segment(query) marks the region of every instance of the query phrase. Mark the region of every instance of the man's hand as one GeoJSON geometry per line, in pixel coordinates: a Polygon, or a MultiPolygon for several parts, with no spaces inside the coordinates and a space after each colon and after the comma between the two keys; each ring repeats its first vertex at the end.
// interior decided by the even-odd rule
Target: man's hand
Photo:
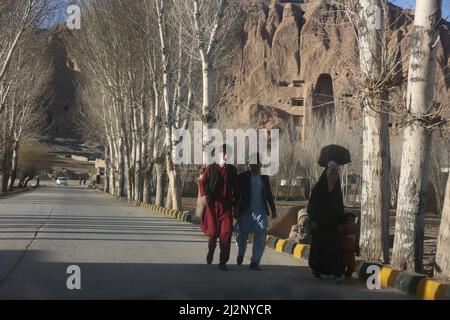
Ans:
{"type": "Polygon", "coordinates": [[[206,198],[206,196],[202,196],[201,199],[202,204],[206,207],[208,206],[207,196],[206,198]]]}

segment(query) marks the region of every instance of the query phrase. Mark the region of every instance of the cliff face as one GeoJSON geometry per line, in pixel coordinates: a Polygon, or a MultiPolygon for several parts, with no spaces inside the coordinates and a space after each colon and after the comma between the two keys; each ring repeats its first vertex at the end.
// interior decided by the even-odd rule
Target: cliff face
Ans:
{"type": "MultiPolygon", "coordinates": [[[[359,60],[355,30],[346,20],[345,13],[325,0],[297,1],[254,1],[244,8],[248,14],[243,33],[243,40],[230,76],[236,79],[232,94],[234,107],[241,109],[243,113],[252,110],[273,115],[273,109],[281,109],[285,113],[277,113],[293,117],[303,137],[307,133],[307,128],[315,114],[338,114],[343,111],[352,111],[356,118],[359,113],[359,107],[352,105],[353,88],[350,81],[351,69],[358,68],[359,60]]],[[[400,44],[402,60],[399,64],[398,74],[406,80],[409,64],[409,54],[412,23],[414,18],[408,10],[404,16],[405,10],[390,5],[387,12],[393,25],[393,46],[400,44]]],[[[448,103],[448,90],[450,86],[449,63],[449,23],[444,23],[440,29],[441,38],[438,44],[439,67],[437,73],[437,101],[448,103]]],[[[287,119],[259,122],[259,125],[271,126],[287,119]]],[[[398,92],[399,97],[405,92],[398,92]]]]}
{"type": "MultiPolygon", "coordinates": [[[[278,127],[292,117],[299,131],[300,138],[305,137],[315,115],[351,113],[354,117],[359,117],[360,108],[353,101],[354,89],[350,80],[352,76],[351,70],[359,69],[359,58],[355,31],[348,21],[345,13],[328,0],[241,0],[241,4],[246,14],[246,18],[240,43],[236,43],[238,53],[233,61],[224,72],[226,79],[233,79],[231,108],[239,110],[240,119],[258,126],[278,127]]],[[[79,69],[68,57],[65,43],[70,40],[70,32],[63,26],[57,26],[50,31],[50,50],[54,63],[54,76],[52,84],[54,91],[54,104],[49,116],[50,130],[51,136],[64,137],[72,135],[71,118],[71,110],[75,102],[75,83],[79,69]]],[[[399,77],[407,79],[413,12],[390,5],[387,9],[393,28],[393,47],[400,47],[399,77]]],[[[450,23],[443,23],[440,28],[440,40],[438,44],[438,53],[439,65],[437,72],[436,100],[448,105],[449,97],[448,92],[450,85],[450,23]]],[[[401,104],[405,91],[395,92],[397,104],[401,104]]]]}
{"type": "Polygon", "coordinates": [[[68,37],[70,36],[70,32],[66,29],[64,25],[58,25],[50,30],[48,41],[48,50],[52,63],[53,73],[52,80],[50,84],[52,95],[51,99],[52,103],[48,115],[49,135],[54,138],[73,138],[75,134],[72,121],[76,90],[75,83],[79,70],[77,65],[68,56],[66,42],[68,37]]]}

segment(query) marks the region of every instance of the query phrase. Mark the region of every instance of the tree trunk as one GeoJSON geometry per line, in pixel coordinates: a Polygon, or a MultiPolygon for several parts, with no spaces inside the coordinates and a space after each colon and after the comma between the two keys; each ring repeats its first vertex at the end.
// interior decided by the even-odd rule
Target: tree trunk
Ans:
{"type": "Polygon", "coordinates": [[[445,197],[439,234],[437,242],[437,246],[434,269],[434,276],[437,278],[450,279],[450,176],[448,179],[445,195],[445,197]]]}
{"type": "Polygon", "coordinates": [[[134,140],[133,138],[134,151],[133,156],[134,154],[134,186],[133,184],[134,192],[133,190],[134,195],[133,199],[136,201],[142,201],[142,168],[142,137],[141,133],[142,127],[140,127],[140,111],[133,111],[133,122],[134,140]]]}
{"type": "Polygon", "coordinates": [[[177,172],[172,159],[172,149],[173,151],[172,135],[174,123],[174,92],[172,74],[172,66],[170,54],[167,45],[168,40],[167,33],[167,29],[165,17],[165,0],[160,0],[159,6],[157,6],[159,31],[161,46],[161,56],[163,68],[163,94],[166,118],[165,125],[165,130],[166,134],[164,148],[165,146],[165,154],[166,168],[169,179],[169,184],[168,189],[172,198],[172,203],[169,207],[177,210],[181,210],[181,196],[179,193],[179,184],[176,183],[177,177],[177,172]]]}
{"type": "Polygon", "coordinates": [[[152,203],[152,187],[153,189],[152,182],[152,173],[153,167],[151,166],[145,170],[143,185],[143,202],[148,204],[152,203]]]}
{"type": "MultiPolygon", "coordinates": [[[[415,120],[404,129],[404,143],[403,147],[395,234],[392,262],[394,267],[403,270],[421,272],[423,265],[424,219],[426,207],[427,191],[429,179],[432,133],[422,125],[419,121],[415,120]]],[[[407,99],[407,108],[412,117],[422,117],[432,111],[435,80],[435,72],[437,64],[437,48],[435,44],[438,38],[437,25],[441,17],[441,0],[417,0],[416,5],[416,13],[412,38],[407,99]]]]}
{"type": "MultiPolygon", "coordinates": [[[[389,245],[388,241],[389,231],[389,207],[390,195],[389,183],[390,159],[389,136],[389,117],[385,110],[382,95],[369,91],[365,100],[363,115],[364,121],[363,144],[363,181],[361,201],[361,233],[360,238],[361,256],[367,260],[389,262],[389,245]]],[[[359,45],[361,70],[367,82],[377,82],[382,70],[382,34],[385,29],[372,25],[377,21],[372,21],[375,8],[382,8],[381,0],[360,0],[359,23],[359,45]]],[[[384,20],[382,14],[379,19],[384,20]]],[[[384,10],[380,10],[381,15],[384,10]]]]}
{"type": "Polygon", "coordinates": [[[202,178],[203,177],[203,173],[202,172],[199,176],[197,184],[197,189],[198,191],[196,209],[195,214],[197,217],[201,217],[203,213],[205,208],[201,200],[201,198],[199,182],[202,178]]]}
{"type": "Polygon", "coordinates": [[[108,146],[105,146],[105,162],[104,181],[104,191],[105,193],[109,193],[110,191],[110,173],[111,160],[110,162],[111,153],[108,146]]]}
{"type": "Polygon", "coordinates": [[[181,179],[179,171],[179,168],[176,168],[170,158],[167,162],[169,183],[168,194],[168,203],[167,207],[176,210],[182,210],[182,202],[181,179]]]}
{"type": "MultiPolygon", "coordinates": [[[[211,86],[211,75],[210,68],[209,64],[203,54],[202,54],[203,80],[203,137],[203,164],[208,166],[209,160],[206,151],[206,147],[210,142],[210,138],[208,134],[208,130],[213,126],[212,122],[211,111],[212,97],[211,86]]],[[[199,216],[203,214],[204,207],[201,201],[200,191],[198,194],[196,208],[196,215],[199,216]]],[[[202,179],[200,175],[199,180],[202,179]]]]}
{"type": "Polygon", "coordinates": [[[110,185],[109,190],[111,195],[117,195],[117,187],[116,189],[117,181],[117,174],[115,168],[114,170],[115,165],[115,161],[111,161],[110,169],[110,180],[109,178],[110,185]]]}
{"type": "Polygon", "coordinates": [[[27,188],[28,184],[33,178],[34,177],[30,176],[26,178],[23,186],[25,188],[27,188]]]}
{"type": "Polygon", "coordinates": [[[170,174],[167,176],[169,177],[168,182],[168,187],[166,191],[165,205],[164,206],[165,208],[172,209],[173,204],[172,199],[172,191],[171,187],[170,174]]]}
{"type": "Polygon", "coordinates": [[[160,207],[164,207],[164,175],[163,177],[164,172],[162,163],[158,162],[154,164],[154,166],[156,178],[156,187],[155,204],[160,207]]]}
{"type": "Polygon", "coordinates": [[[124,152],[123,139],[121,139],[119,145],[119,149],[120,151],[118,155],[118,160],[119,164],[118,169],[118,176],[119,174],[118,181],[118,196],[121,197],[125,197],[125,157],[124,152]]]}
{"type": "Polygon", "coordinates": [[[387,113],[381,114],[375,113],[366,106],[364,111],[363,158],[363,180],[361,200],[361,233],[360,237],[361,257],[370,261],[382,261],[387,264],[389,260],[389,219],[390,197],[389,176],[390,166],[389,137],[389,117],[387,113]]]}
{"type": "Polygon", "coordinates": [[[8,184],[10,176],[11,164],[12,155],[11,148],[7,146],[5,146],[5,150],[4,150],[2,162],[0,164],[1,167],[0,170],[2,172],[0,188],[0,193],[6,193],[8,190],[8,184]]]}
{"type": "Polygon", "coordinates": [[[14,185],[17,175],[17,170],[19,153],[19,144],[20,143],[16,142],[13,147],[12,161],[11,166],[11,172],[9,181],[9,185],[8,189],[9,191],[13,191],[14,185]]]}

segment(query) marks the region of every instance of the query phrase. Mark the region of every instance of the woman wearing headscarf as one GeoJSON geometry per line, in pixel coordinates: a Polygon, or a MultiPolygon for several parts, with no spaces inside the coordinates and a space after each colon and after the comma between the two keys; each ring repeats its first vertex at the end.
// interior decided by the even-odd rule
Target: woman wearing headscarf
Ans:
{"type": "Polygon", "coordinates": [[[332,275],[336,278],[336,283],[339,283],[343,273],[343,266],[339,238],[339,232],[345,220],[345,215],[344,206],[339,174],[339,166],[334,162],[330,162],[312,191],[307,211],[311,222],[312,234],[310,255],[309,256],[309,264],[313,272],[314,277],[320,279],[322,275],[332,275]]]}

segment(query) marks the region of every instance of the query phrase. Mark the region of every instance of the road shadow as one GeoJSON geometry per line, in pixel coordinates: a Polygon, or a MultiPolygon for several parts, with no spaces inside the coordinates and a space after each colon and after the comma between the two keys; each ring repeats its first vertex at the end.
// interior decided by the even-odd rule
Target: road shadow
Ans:
{"type": "MultiPolygon", "coordinates": [[[[2,269],[2,283],[0,287],[0,299],[69,299],[102,299],[203,300],[337,300],[346,299],[392,299],[392,296],[382,291],[368,291],[359,284],[335,286],[330,279],[317,282],[311,279],[308,268],[296,266],[263,266],[263,272],[250,271],[245,265],[241,267],[230,265],[229,272],[220,272],[216,265],[187,264],[182,262],[175,264],[131,263],[98,263],[48,262],[48,252],[32,252],[25,253],[18,251],[0,251],[0,261],[9,261],[6,265],[14,267],[13,272],[9,272],[8,278],[4,279],[5,273],[2,269]],[[67,281],[72,274],[66,273],[70,265],[77,265],[81,271],[81,290],[68,290],[67,281]],[[19,265],[13,261],[22,256],[19,265]]],[[[401,299],[405,297],[399,294],[394,296],[401,299]]]]}

